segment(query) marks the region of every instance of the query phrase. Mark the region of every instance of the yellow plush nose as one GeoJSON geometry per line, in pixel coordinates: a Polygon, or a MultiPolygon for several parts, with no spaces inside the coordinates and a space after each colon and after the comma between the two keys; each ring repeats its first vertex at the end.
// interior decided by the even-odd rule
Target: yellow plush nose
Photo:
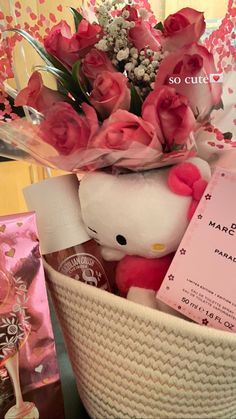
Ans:
{"type": "Polygon", "coordinates": [[[164,244],[156,243],[151,246],[151,247],[153,251],[161,251],[165,250],[166,246],[164,244]]]}

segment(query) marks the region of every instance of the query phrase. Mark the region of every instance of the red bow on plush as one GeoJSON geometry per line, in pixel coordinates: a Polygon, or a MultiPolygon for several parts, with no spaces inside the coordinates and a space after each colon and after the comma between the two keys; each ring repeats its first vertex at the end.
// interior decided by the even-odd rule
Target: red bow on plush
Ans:
{"type": "Polygon", "coordinates": [[[187,214],[188,219],[191,219],[205,190],[208,182],[202,178],[202,176],[198,168],[194,164],[190,163],[181,163],[171,169],[168,179],[168,185],[173,192],[179,195],[186,196],[192,196],[192,201],[187,214]]]}

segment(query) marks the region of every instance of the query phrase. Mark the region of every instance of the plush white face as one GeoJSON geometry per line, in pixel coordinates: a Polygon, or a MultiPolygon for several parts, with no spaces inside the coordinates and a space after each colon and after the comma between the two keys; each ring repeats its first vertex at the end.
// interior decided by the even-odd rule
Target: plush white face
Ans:
{"type": "Polygon", "coordinates": [[[92,173],[82,179],[79,192],[83,219],[89,234],[103,246],[121,251],[126,254],[154,258],[158,258],[176,250],[180,240],[183,235],[188,223],[187,218],[187,213],[191,198],[181,197],[174,194],[166,187],[166,172],[163,171],[160,176],[160,172],[151,172],[143,174],[113,176],[101,173],[92,173]]]}
{"type": "Polygon", "coordinates": [[[127,254],[151,258],[158,258],[176,250],[188,225],[187,214],[192,198],[176,195],[167,187],[167,177],[169,169],[116,176],[97,172],[86,175],[81,181],[79,194],[83,219],[89,235],[104,247],[127,254]]]}

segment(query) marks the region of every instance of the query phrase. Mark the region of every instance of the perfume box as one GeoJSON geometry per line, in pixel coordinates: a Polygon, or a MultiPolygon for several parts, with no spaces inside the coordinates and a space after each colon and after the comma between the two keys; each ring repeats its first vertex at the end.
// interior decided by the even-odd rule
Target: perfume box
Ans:
{"type": "Polygon", "coordinates": [[[35,213],[18,214],[0,217],[0,418],[9,419],[50,419],[52,411],[57,419],[64,419],[64,408],[53,332],[50,317],[43,267],[36,225],[35,213]]]}
{"type": "Polygon", "coordinates": [[[217,167],[192,219],[163,282],[157,294],[157,298],[189,318],[203,325],[236,333],[236,174],[217,167]]]}

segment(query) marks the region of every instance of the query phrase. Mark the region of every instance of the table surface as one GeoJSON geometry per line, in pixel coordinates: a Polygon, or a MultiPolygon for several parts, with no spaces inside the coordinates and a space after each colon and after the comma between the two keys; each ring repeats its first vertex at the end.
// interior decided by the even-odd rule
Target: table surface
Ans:
{"type": "Polygon", "coordinates": [[[75,380],[69,359],[66,350],[63,338],[59,324],[53,307],[49,296],[50,308],[51,316],[55,339],[58,360],[61,378],[61,382],[64,399],[65,413],[65,419],[90,419],[80,399],[77,389],[75,380]]]}

